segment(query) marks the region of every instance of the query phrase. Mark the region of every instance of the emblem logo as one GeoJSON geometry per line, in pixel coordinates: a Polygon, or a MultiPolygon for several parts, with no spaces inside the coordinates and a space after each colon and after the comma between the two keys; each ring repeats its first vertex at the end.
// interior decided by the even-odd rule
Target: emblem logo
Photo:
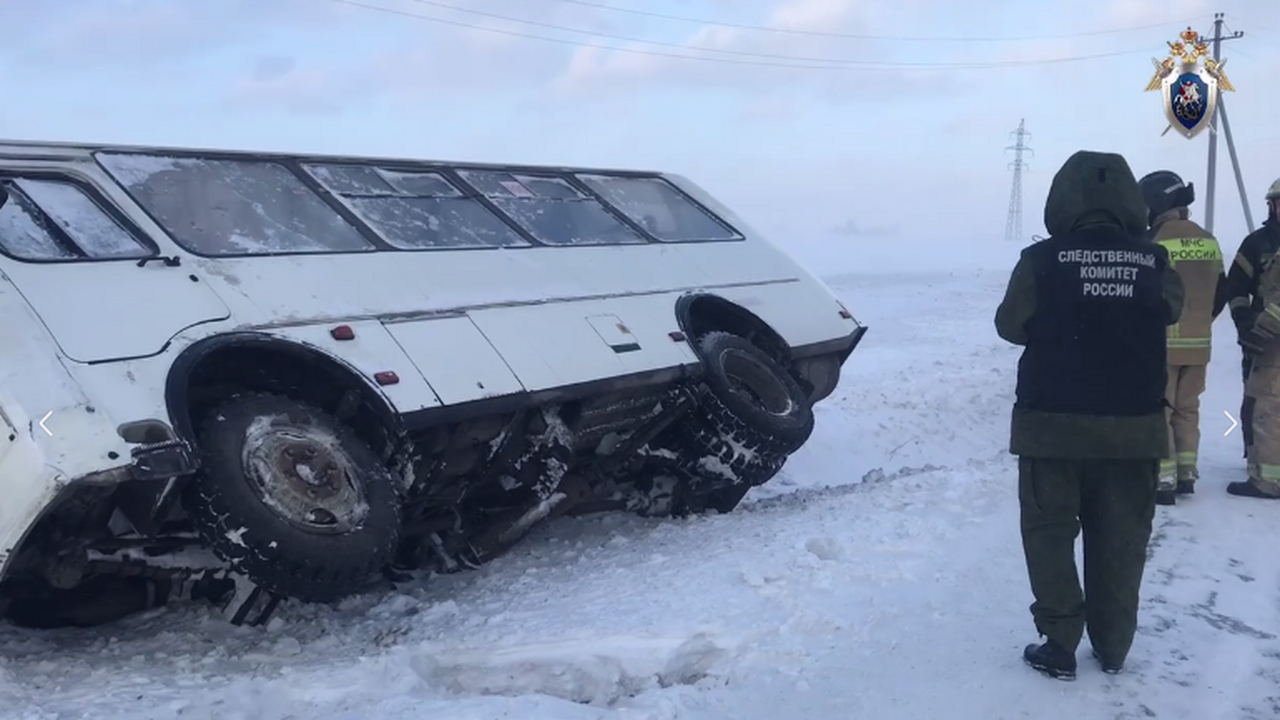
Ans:
{"type": "Polygon", "coordinates": [[[1200,36],[1189,28],[1180,34],[1178,41],[1167,43],[1171,53],[1163,60],[1151,59],[1156,71],[1145,90],[1145,92],[1160,90],[1165,114],[1169,123],[1163,134],[1173,127],[1188,138],[1192,138],[1210,124],[1217,108],[1218,92],[1235,91],[1222,69],[1227,61],[1218,62],[1209,57],[1208,44],[1200,41],[1200,36]]]}

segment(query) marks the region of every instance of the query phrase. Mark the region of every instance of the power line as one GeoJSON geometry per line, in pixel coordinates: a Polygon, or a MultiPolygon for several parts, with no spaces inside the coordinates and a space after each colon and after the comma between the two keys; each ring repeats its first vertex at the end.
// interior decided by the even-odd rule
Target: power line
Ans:
{"type": "Polygon", "coordinates": [[[716,53],[735,56],[758,58],[776,61],[874,67],[954,67],[953,63],[921,63],[913,62],[897,63],[881,61],[863,61],[834,58],[811,57],[716,48],[690,46],[686,44],[660,41],[586,30],[533,20],[528,20],[504,14],[462,7],[434,0],[410,0],[417,4],[509,22],[521,23],[528,26],[606,39],[645,44],[660,47],[716,53]]]}
{"type": "Polygon", "coordinates": [[[1237,49],[1232,51],[1232,56],[1238,56],[1255,61],[1258,59],[1251,54],[1237,49]]]}
{"type": "Polygon", "coordinates": [[[1268,23],[1260,23],[1256,22],[1257,18],[1251,16],[1243,19],[1246,24],[1254,28],[1253,35],[1257,36],[1259,27],[1263,35],[1267,35],[1273,38],[1280,34],[1280,26],[1276,26],[1268,23]]]}
{"type": "Polygon", "coordinates": [[[584,0],[557,0],[564,3],[614,12],[707,26],[714,26],[782,34],[862,40],[877,40],[919,42],[1017,42],[1075,38],[1116,34],[1151,29],[1166,28],[1172,24],[1190,24],[1205,18],[1201,16],[1184,20],[1174,20],[1151,24],[1073,33],[1030,36],[977,37],[973,36],[904,36],[860,34],[778,28],[766,26],[710,20],[685,16],[620,7],[584,0]]]}
{"type": "Polygon", "coordinates": [[[1280,48],[1280,42],[1263,36],[1259,36],[1256,32],[1246,36],[1252,39],[1274,48],[1280,48]]]}
{"type": "MultiPolygon", "coordinates": [[[[1265,24],[1260,24],[1253,22],[1253,18],[1246,18],[1247,24],[1253,29],[1248,33],[1238,33],[1241,35],[1249,38],[1254,41],[1273,47],[1280,48],[1280,32],[1273,28],[1265,24]]],[[[1233,32],[1230,27],[1224,22],[1229,32],[1233,32]]]]}
{"type": "Polygon", "coordinates": [[[1244,36],[1268,46],[1275,47],[1280,47],[1280,41],[1276,41],[1275,36],[1273,36],[1268,33],[1259,33],[1255,30],[1246,34],[1242,33],[1244,36]]]}
{"type": "MultiPolygon", "coordinates": [[[[996,69],[1001,68],[1049,65],[1123,56],[1150,52],[1148,48],[1035,60],[970,62],[964,63],[908,63],[809,58],[692,47],[674,43],[666,43],[625,36],[612,35],[556,26],[546,26],[554,29],[635,43],[672,47],[688,50],[769,57],[797,61],[784,63],[689,55],[587,43],[491,27],[419,14],[351,0],[330,0],[331,2],[414,19],[473,30],[570,46],[600,49],[623,53],[725,64],[796,69],[831,70],[851,69],[940,70],[996,69]],[[810,64],[818,61],[825,64],[810,64]]],[[[425,0],[413,1],[475,14],[480,12],[425,0]]],[[[483,13],[508,22],[530,24],[534,23],[503,15],[483,13]]]]}

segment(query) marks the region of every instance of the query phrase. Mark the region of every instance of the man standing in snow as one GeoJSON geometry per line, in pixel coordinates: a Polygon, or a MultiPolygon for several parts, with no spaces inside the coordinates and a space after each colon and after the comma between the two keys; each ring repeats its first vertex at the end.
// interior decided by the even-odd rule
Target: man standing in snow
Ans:
{"type": "Polygon", "coordinates": [[[1138,182],[1148,209],[1149,237],[1167,250],[1172,266],[1180,276],[1186,293],[1180,320],[1168,330],[1168,377],[1165,397],[1170,430],[1170,455],[1162,462],[1156,502],[1161,505],[1175,505],[1177,494],[1192,494],[1198,477],[1199,413],[1200,397],[1206,387],[1206,372],[1211,353],[1211,325],[1221,310],[1214,302],[1219,285],[1224,281],[1223,256],[1217,240],[1206,230],[1191,220],[1189,206],[1195,200],[1194,187],[1172,172],[1163,170],[1148,174],[1138,182]]]}
{"type": "Polygon", "coordinates": [[[1034,601],[1030,609],[1044,643],[1026,646],[1022,657],[1032,667],[1051,677],[1074,680],[1077,668],[1076,651],[1086,629],[1096,658],[1107,673],[1121,670],[1136,631],[1140,587],[1152,525],[1160,462],[1170,452],[1164,406],[1167,360],[1166,329],[1180,318],[1184,290],[1164,248],[1145,239],[1148,212],[1130,167],[1121,155],[1083,151],[1073,154],[1054,177],[1045,207],[1045,226],[1052,236],[1023,250],[994,319],[998,334],[1007,341],[1022,347],[1012,419],[1010,452],[1018,456],[1022,541],[1034,601]],[[1075,538],[1084,529],[1085,574],[1082,593],[1075,560],[1075,538]]]}
{"type": "MultiPolygon", "coordinates": [[[[1263,308],[1258,292],[1258,276],[1265,262],[1280,249],[1280,223],[1277,219],[1277,204],[1280,200],[1280,179],[1270,187],[1266,196],[1269,217],[1258,230],[1247,236],[1240,245],[1221,290],[1215,306],[1216,311],[1227,305],[1237,330],[1238,342],[1242,348],[1242,375],[1246,385],[1254,359],[1260,349],[1252,330],[1255,322],[1263,308]]],[[[1240,412],[1241,434],[1247,459],[1252,439],[1252,420],[1254,400],[1245,392],[1240,412]]]]}
{"type": "Polygon", "coordinates": [[[1230,483],[1226,490],[1233,495],[1265,498],[1280,497],[1280,348],[1276,338],[1280,331],[1280,294],[1276,254],[1280,249],[1280,178],[1270,186],[1266,196],[1268,217],[1261,227],[1242,241],[1218,300],[1219,307],[1228,303],[1244,356],[1245,393],[1241,413],[1241,422],[1245,440],[1249,479],[1230,483]]]}

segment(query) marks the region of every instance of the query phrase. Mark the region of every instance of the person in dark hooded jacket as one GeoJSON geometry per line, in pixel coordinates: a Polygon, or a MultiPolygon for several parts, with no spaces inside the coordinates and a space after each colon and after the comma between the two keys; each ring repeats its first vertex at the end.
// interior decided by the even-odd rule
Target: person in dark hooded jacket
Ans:
{"type": "Polygon", "coordinates": [[[1022,543],[1034,602],[1030,609],[1043,643],[1026,646],[1023,656],[1028,665],[1052,677],[1074,680],[1077,668],[1076,651],[1086,630],[1095,656],[1106,673],[1120,672],[1136,631],[1140,587],[1152,525],[1160,463],[1169,450],[1165,411],[1167,328],[1180,318],[1184,290],[1164,248],[1146,239],[1147,210],[1130,167],[1121,155],[1084,151],[1073,154],[1053,178],[1045,209],[1045,225],[1052,237],[1023,249],[995,318],[996,331],[1004,340],[1022,347],[1012,419],[1010,452],[1018,456],[1022,543]],[[1084,530],[1084,587],[1082,592],[1075,560],[1075,538],[1084,530]]]}

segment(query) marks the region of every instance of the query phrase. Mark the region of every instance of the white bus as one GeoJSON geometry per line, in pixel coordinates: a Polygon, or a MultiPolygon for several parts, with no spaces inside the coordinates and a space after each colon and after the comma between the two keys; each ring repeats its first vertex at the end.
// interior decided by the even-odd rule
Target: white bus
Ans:
{"type": "Polygon", "coordinates": [[[534,524],[564,513],[623,509],[653,515],[731,510],[749,489],[770,479],[813,430],[813,404],[833,392],[843,364],[866,330],[826,287],[715,199],[681,176],[651,172],[184,149],[0,142],[0,579],[0,608],[50,608],[130,578],[169,583],[221,578],[205,595],[231,609],[232,622],[263,621],[281,597],[324,603],[421,568],[451,570],[478,565],[511,545],[534,524]]]}

